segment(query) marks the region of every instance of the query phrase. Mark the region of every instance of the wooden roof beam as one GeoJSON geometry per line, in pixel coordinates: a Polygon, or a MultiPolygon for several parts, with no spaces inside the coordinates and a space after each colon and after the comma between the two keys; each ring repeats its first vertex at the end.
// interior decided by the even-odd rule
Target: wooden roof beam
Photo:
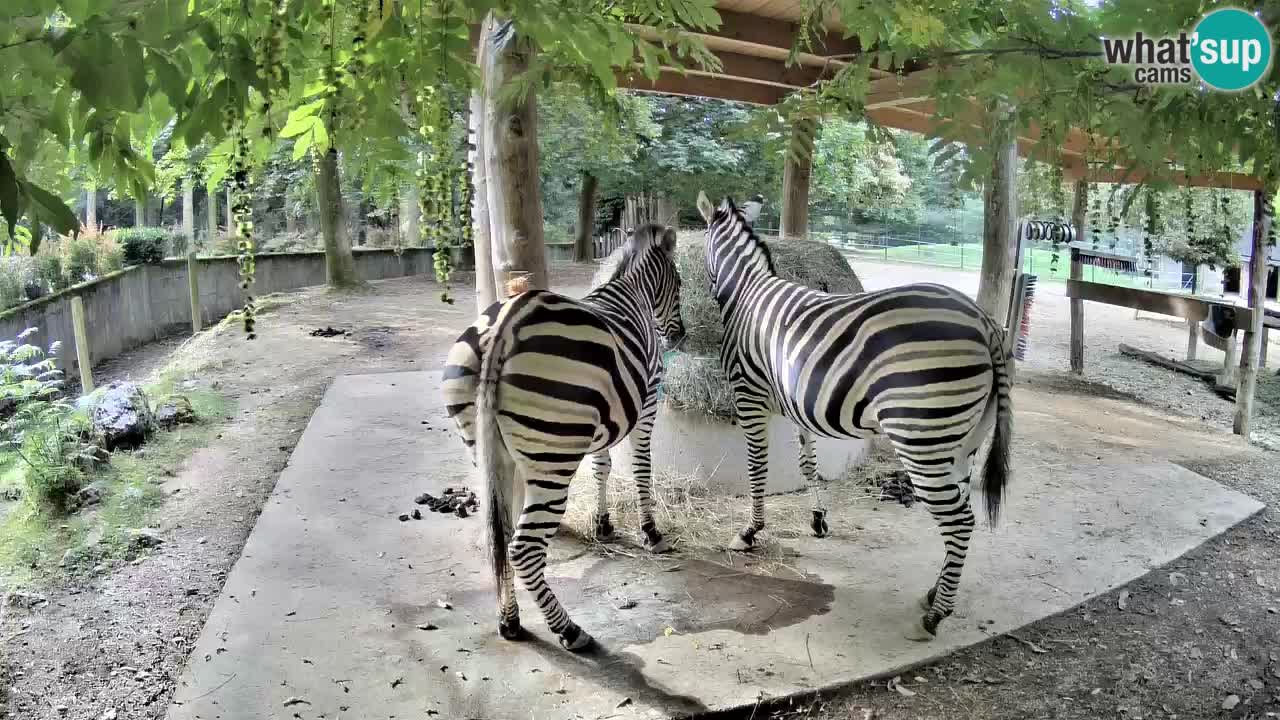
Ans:
{"type": "Polygon", "coordinates": [[[757,105],[773,105],[779,103],[790,90],[784,87],[722,77],[712,77],[704,75],[682,75],[674,71],[664,70],[656,82],[651,82],[639,72],[629,74],[618,73],[619,86],[641,92],[731,100],[757,105]]]}

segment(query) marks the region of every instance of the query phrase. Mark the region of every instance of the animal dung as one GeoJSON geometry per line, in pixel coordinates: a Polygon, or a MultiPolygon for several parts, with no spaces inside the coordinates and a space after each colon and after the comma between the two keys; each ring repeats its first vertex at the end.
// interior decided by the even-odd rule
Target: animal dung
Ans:
{"type": "Polygon", "coordinates": [[[346,331],[337,329],[330,326],[322,328],[318,328],[310,332],[309,335],[313,337],[333,337],[346,335],[346,331]]]}
{"type": "MultiPolygon", "coordinates": [[[[479,509],[478,498],[474,493],[464,486],[459,488],[447,487],[441,496],[437,497],[429,493],[422,493],[414,498],[415,504],[426,506],[429,511],[444,514],[453,514],[460,518],[465,518],[479,509]]],[[[415,510],[415,514],[420,511],[415,510]]]]}

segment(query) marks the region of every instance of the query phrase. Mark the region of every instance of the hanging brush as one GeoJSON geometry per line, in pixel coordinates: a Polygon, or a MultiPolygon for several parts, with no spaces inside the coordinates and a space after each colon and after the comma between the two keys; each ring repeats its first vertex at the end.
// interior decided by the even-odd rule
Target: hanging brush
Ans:
{"type": "Polygon", "coordinates": [[[1022,273],[1016,279],[1008,321],[1007,331],[1012,336],[1005,341],[1011,345],[1006,349],[1015,361],[1026,360],[1031,322],[1031,312],[1034,305],[1037,282],[1037,275],[1022,273]]]}

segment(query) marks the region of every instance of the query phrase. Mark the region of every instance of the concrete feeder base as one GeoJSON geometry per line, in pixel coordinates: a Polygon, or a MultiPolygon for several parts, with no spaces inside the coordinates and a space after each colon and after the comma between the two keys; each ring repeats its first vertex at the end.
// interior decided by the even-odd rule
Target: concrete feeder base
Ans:
{"type": "MultiPolygon", "coordinates": [[[[710,416],[675,409],[664,403],[659,408],[651,444],[652,465],[655,474],[668,473],[697,476],[710,486],[732,495],[745,495],[749,493],[746,444],[742,431],[736,425],[710,416]]],[[[766,493],[775,494],[805,489],[806,485],[799,466],[799,444],[795,425],[786,418],[776,416],[771,419],[769,431],[769,472],[766,493]]],[[[850,467],[864,460],[869,450],[869,441],[815,438],[815,452],[819,474],[826,479],[841,477],[850,467]]],[[[613,471],[616,476],[630,477],[631,441],[627,438],[610,450],[613,461],[613,471]]]]}

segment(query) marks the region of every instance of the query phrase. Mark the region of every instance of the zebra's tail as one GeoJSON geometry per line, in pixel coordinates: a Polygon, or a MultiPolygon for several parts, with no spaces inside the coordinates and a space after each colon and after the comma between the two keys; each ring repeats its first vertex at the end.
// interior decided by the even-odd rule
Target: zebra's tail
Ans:
{"type": "Polygon", "coordinates": [[[478,458],[481,477],[487,488],[487,539],[489,546],[492,573],[500,596],[505,581],[511,572],[506,549],[513,535],[510,503],[515,479],[514,464],[501,433],[498,421],[497,395],[502,367],[506,359],[506,350],[501,327],[493,327],[494,340],[489,350],[482,359],[477,394],[476,423],[476,440],[479,446],[478,458]]]}
{"type": "Polygon", "coordinates": [[[1008,355],[1002,338],[998,332],[992,342],[991,353],[994,376],[994,392],[990,402],[994,405],[995,417],[993,440],[985,463],[982,485],[988,521],[991,527],[996,526],[1010,472],[1009,456],[1012,427],[1011,378],[1008,355]]]}

